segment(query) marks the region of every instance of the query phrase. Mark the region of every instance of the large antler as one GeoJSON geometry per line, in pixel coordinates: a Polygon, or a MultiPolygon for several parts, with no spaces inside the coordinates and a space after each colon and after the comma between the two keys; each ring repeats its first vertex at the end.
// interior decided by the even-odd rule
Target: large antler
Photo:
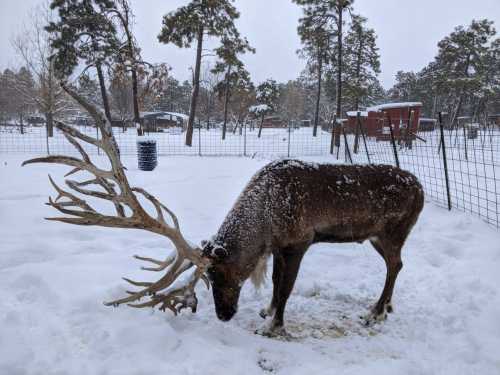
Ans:
{"type": "Polygon", "coordinates": [[[63,133],[66,138],[80,153],[81,159],[68,156],[50,156],[32,159],[24,162],[22,166],[33,163],[55,163],[74,167],[65,177],[83,171],[90,173],[94,177],[82,182],[66,179],[66,185],[72,190],[84,196],[90,196],[113,202],[117,215],[105,215],[92,208],[89,203],[70,192],[59,187],[49,175],[49,179],[58,194],[56,199],[49,198],[48,205],[69,217],[46,218],[51,220],[80,225],[92,225],[110,227],[142,229],[165,236],[171,240],[177,250],[163,261],[138,256],[134,258],[154,264],[157,267],[143,267],[142,269],[152,271],[165,271],[164,276],[154,283],[138,282],[124,278],[128,283],[144,288],[134,292],[127,292],[130,296],[105,303],[108,306],[117,306],[125,303],[133,307],[153,307],[160,304],[160,310],[170,309],[176,314],[186,307],[190,307],[194,313],[198,304],[194,290],[197,282],[202,279],[209,285],[204,273],[210,261],[203,256],[200,249],[190,244],[182,235],[176,215],[156,198],[141,188],[131,187],[125,173],[125,169],[120,160],[118,147],[112,133],[111,125],[104,114],[69,87],[63,85],[64,90],[89,112],[102,134],[102,138],[98,139],[85,135],[73,127],[57,121],[55,125],[63,133]],[[111,170],[105,170],[97,167],[78,141],[89,143],[102,149],[109,159],[111,170]],[[149,201],[156,209],[156,217],[152,217],[141,205],[138,195],[149,201]],[[146,296],[150,298],[145,302],[137,303],[141,298],[146,296]],[[97,190],[89,190],[88,186],[98,186],[97,190]],[[165,213],[170,218],[171,224],[167,223],[165,213]],[[131,215],[126,214],[126,206],[130,209],[131,215]]]}

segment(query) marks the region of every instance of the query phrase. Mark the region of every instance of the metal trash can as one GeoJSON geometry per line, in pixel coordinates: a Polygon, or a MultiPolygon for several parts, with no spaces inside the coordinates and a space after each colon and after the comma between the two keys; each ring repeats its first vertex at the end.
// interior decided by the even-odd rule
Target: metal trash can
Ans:
{"type": "Polygon", "coordinates": [[[138,165],[139,169],[143,171],[151,171],[155,169],[157,165],[158,161],[157,154],[157,145],[156,140],[148,139],[143,140],[137,140],[138,165]]]}

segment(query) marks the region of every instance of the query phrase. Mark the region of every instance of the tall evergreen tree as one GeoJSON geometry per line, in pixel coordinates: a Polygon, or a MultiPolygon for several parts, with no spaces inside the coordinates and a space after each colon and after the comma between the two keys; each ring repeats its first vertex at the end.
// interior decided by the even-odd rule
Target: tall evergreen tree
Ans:
{"type": "Polygon", "coordinates": [[[132,30],[134,21],[134,17],[129,0],[112,0],[113,6],[107,9],[109,16],[116,21],[116,28],[121,31],[122,36],[115,59],[117,64],[121,65],[120,69],[130,74],[132,105],[133,103],[133,118],[139,137],[144,134],[143,124],[140,115],[141,104],[140,96],[139,79],[140,71],[151,68],[151,65],[142,60],[141,52],[132,30]]]}
{"type": "Polygon", "coordinates": [[[259,127],[258,138],[261,137],[264,118],[265,115],[274,112],[277,108],[279,104],[279,89],[278,85],[276,81],[272,79],[269,79],[259,85],[256,90],[256,98],[257,102],[261,105],[261,110],[258,111],[261,116],[261,122],[259,127]]]}
{"type": "Polygon", "coordinates": [[[317,136],[317,130],[319,119],[320,103],[322,91],[322,86],[324,66],[329,63],[330,51],[334,43],[332,38],[335,31],[334,23],[319,10],[324,8],[325,4],[314,0],[294,0],[294,2],[303,7],[303,17],[299,19],[298,33],[304,46],[298,53],[308,59],[308,67],[311,72],[315,71],[317,86],[313,130],[313,136],[317,136]]]}
{"type": "Polygon", "coordinates": [[[197,47],[193,83],[193,87],[186,139],[186,145],[191,147],[192,143],[195,116],[200,84],[200,75],[203,45],[205,36],[211,37],[233,39],[239,35],[234,22],[239,17],[239,13],[232,4],[233,0],[192,0],[186,5],[179,8],[175,11],[164,16],[162,29],[158,37],[159,41],[163,43],[171,43],[181,48],[190,48],[193,42],[196,41],[197,47]]]}
{"type": "MultiPolygon", "coordinates": [[[[316,30],[326,30],[319,33],[321,34],[327,33],[329,42],[327,49],[334,52],[329,57],[332,67],[335,71],[336,75],[336,118],[341,119],[342,109],[342,91],[344,59],[343,33],[344,25],[344,13],[352,8],[353,0],[294,0],[294,2],[303,7],[304,16],[301,22],[305,23],[313,32],[316,30]]],[[[318,94],[316,100],[316,110],[315,123],[317,120],[321,89],[321,81],[318,81],[318,94]]],[[[340,146],[340,132],[337,126],[335,138],[335,145],[340,146]]]]}
{"type": "Polygon", "coordinates": [[[247,40],[239,37],[239,35],[236,37],[231,39],[226,37],[222,38],[221,45],[215,50],[218,59],[212,71],[214,73],[225,73],[224,83],[223,81],[216,90],[222,93],[223,91],[224,99],[224,114],[222,134],[222,140],[225,140],[227,125],[228,105],[232,87],[237,87],[244,88],[250,84],[250,77],[249,72],[245,69],[244,64],[240,59],[239,55],[249,52],[255,53],[255,51],[249,44],[247,40]]]}
{"type": "Polygon", "coordinates": [[[458,26],[453,32],[438,43],[438,55],[436,56],[435,67],[437,69],[441,87],[454,94],[454,107],[451,121],[452,127],[455,123],[456,118],[460,115],[466,95],[470,95],[481,89],[483,74],[487,69],[485,65],[488,61],[487,57],[488,51],[496,32],[492,21],[484,19],[479,21],[473,20],[469,27],[458,26]]]}
{"type": "Polygon", "coordinates": [[[408,102],[419,98],[417,90],[418,81],[418,77],[416,73],[411,72],[397,71],[395,78],[396,82],[395,83],[388,93],[390,99],[396,101],[404,102],[408,102]]]}
{"type": "Polygon", "coordinates": [[[366,18],[354,14],[351,19],[350,29],[346,36],[344,43],[345,49],[345,91],[346,97],[352,101],[353,108],[355,111],[359,110],[361,104],[366,106],[370,99],[370,95],[373,91],[378,89],[377,84],[377,76],[380,72],[380,58],[376,44],[376,35],[374,30],[366,27],[366,18]]]}
{"type": "Polygon", "coordinates": [[[86,64],[86,68],[96,67],[104,109],[107,118],[111,121],[111,114],[103,67],[109,62],[111,56],[115,55],[119,45],[116,35],[116,29],[112,21],[108,16],[109,10],[115,6],[111,0],[52,0],[51,9],[57,9],[59,16],[59,20],[50,22],[46,30],[52,34],[52,46],[55,50],[54,63],[56,71],[63,77],[69,77],[82,60],[86,64]]]}

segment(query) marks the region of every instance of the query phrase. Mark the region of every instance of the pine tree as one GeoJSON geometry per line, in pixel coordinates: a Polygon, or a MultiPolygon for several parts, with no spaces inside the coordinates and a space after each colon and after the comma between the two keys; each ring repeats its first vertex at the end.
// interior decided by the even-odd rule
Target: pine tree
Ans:
{"type": "MultiPolygon", "coordinates": [[[[344,59],[343,55],[344,51],[343,42],[344,12],[352,9],[353,0],[292,0],[297,4],[302,6],[304,13],[303,22],[313,31],[317,30],[319,31],[324,29],[329,37],[330,42],[327,49],[335,51],[335,55],[330,55],[329,59],[333,68],[336,72],[336,115],[337,119],[341,119],[342,109],[343,70],[344,64],[344,59]]],[[[318,112],[321,88],[320,87],[321,81],[318,79],[318,92],[316,104],[316,113],[318,112]]],[[[335,141],[335,145],[340,146],[340,129],[336,126],[335,141]]]]}
{"type": "Polygon", "coordinates": [[[139,136],[144,135],[144,130],[140,115],[141,103],[140,97],[139,80],[140,71],[144,71],[152,68],[152,65],[142,60],[141,52],[133,33],[134,15],[131,8],[129,0],[110,0],[114,6],[107,9],[109,16],[116,21],[116,29],[121,31],[122,37],[120,41],[119,48],[116,52],[115,59],[115,63],[121,66],[119,69],[130,75],[132,101],[133,107],[133,120],[139,136]]]}
{"type": "Polygon", "coordinates": [[[293,0],[297,4],[303,6],[303,17],[299,19],[298,33],[304,46],[298,53],[302,56],[308,59],[308,67],[311,73],[315,70],[317,79],[316,80],[317,84],[316,101],[314,115],[313,136],[317,136],[317,129],[319,121],[320,102],[321,98],[324,66],[329,63],[330,50],[335,41],[331,40],[335,30],[332,23],[326,18],[318,15],[318,9],[322,5],[315,0],[293,0]]]}
{"type": "Polygon", "coordinates": [[[204,36],[211,37],[233,39],[238,36],[238,33],[234,21],[239,17],[239,13],[232,4],[233,0],[192,0],[191,2],[164,16],[162,29],[158,37],[159,41],[166,44],[171,43],[181,48],[190,48],[193,42],[196,41],[197,47],[193,83],[193,90],[189,115],[188,126],[186,136],[186,145],[191,146],[192,142],[197,103],[200,85],[200,75],[204,36]]]}
{"type": "Polygon", "coordinates": [[[395,83],[388,93],[389,98],[394,101],[404,102],[408,102],[419,98],[417,91],[418,80],[417,73],[411,72],[397,71],[395,78],[396,82],[395,83]]]}
{"type": "Polygon", "coordinates": [[[261,116],[261,122],[259,127],[258,138],[262,137],[261,136],[264,118],[265,115],[273,112],[277,109],[279,102],[279,89],[276,81],[272,79],[269,79],[259,85],[256,90],[256,98],[257,102],[261,105],[259,111],[258,111],[261,116]]]}
{"type": "Polygon", "coordinates": [[[220,93],[224,95],[224,115],[222,133],[222,140],[225,140],[227,125],[228,105],[232,87],[241,87],[245,93],[245,89],[250,83],[250,77],[249,72],[245,69],[244,64],[240,59],[239,55],[249,52],[256,52],[249,44],[247,40],[240,38],[238,33],[238,36],[231,39],[226,37],[222,38],[220,46],[215,50],[218,60],[215,66],[212,70],[213,74],[221,73],[225,73],[224,81],[215,89],[220,93]]]}
{"type": "Polygon", "coordinates": [[[370,95],[374,90],[378,90],[378,85],[377,76],[380,72],[380,58],[376,44],[376,35],[374,30],[370,29],[365,26],[367,19],[358,15],[353,15],[351,19],[350,29],[346,36],[344,43],[345,49],[345,72],[344,76],[345,86],[345,93],[346,99],[351,101],[355,111],[359,110],[361,104],[365,106],[369,104],[370,100],[370,95]]]}
{"type": "Polygon", "coordinates": [[[458,26],[453,32],[438,43],[439,50],[435,60],[435,68],[438,72],[438,79],[442,88],[453,94],[455,104],[451,120],[452,127],[454,126],[456,118],[460,115],[466,95],[470,96],[475,92],[481,89],[482,81],[482,73],[486,71],[485,66],[487,59],[488,49],[496,32],[492,21],[484,19],[479,21],[473,20],[469,27],[458,26]]]}
{"type": "Polygon", "coordinates": [[[98,106],[102,106],[102,97],[100,93],[99,83],[95,80],[87,73],[84,73],[78,77],[77,88],[79,94],[83,95],[86,100],[98,106]]]}
{"type": "Polygon", "coordinates": [[[82,60],[85,64],[86,68],[95,67],[97,72],[104,109],[107,118],[111,121],[111,115],[105,80],[103,68],[116,53],[119,45],[116,35],[116,29],[112,21],[107,15],[114,5],[111,0],[52,0],[51,9],[57,9],[59,16],[59,20],[50,22],[46,29],[52,36],[52,46],[55,50],[54,63],[56,70],[62,78],[70,76],[82,60]]]}
{"type": "Polygon", "coordinates": [[[480,105],[478,109],[486,114],[495,114],[500,113],[500,38],[496,38],[491,44],[484,58],[484,62],[483,67],[480,72],[482,77],[482,82],[481,89],[479,93],[480,99],[480,105]]]}

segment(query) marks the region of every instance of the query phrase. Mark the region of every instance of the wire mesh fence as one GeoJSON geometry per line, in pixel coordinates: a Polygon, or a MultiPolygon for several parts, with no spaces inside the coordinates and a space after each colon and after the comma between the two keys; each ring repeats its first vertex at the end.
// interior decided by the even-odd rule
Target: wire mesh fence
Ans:
{"type": "MultiPolygon", "coordinates": [[[[329,155],[333,160],[358,163],[380,163],[396,165],[413,173],[418,177],[424,187],[427,197],[444,207],[458,209],[475,214],[496,228],[500,228],[500,126],[496,124],[470,124],[445,130],[438,121],[433,127],[421,128],[413,132],[387,134],[387,122],[375,136],[368,136],[362,125],[357,133],[340,130],[335,132],[328,128],[318,130],[317,137],[312,137],[312,127],[264,128],[260,138],[256,128],[244,126],[228,130],[224,141],[221,129],[199,127],[195,129],[192,148],[185,146],[185,133],[179,128],[166,128],[161,132],[149,133],[148,137],[156,140],[159,154],[166,156],[182,155],[203,156],[243,156],[272,158],[329,155]]],[[[4,124],[0,126],[0,153],[45,154],[74,154],[75,150],[65,139],[61,132],[55,130],[53,137],[48,138],[44,126],[15,126],[4,124]]],[[[114,128],[114,134],[122,155],[137,155],[137,137],[134,129],[114,128]]],[[[94,137],[100,137],[94,126],[78,126],[79,131],[94,137]]],[[[88,154],[98,154],[99,150],[91,145],[85,145],[88,154]]],[[[399,122],[404,123],[405,119],[399,118],[399,122]]]]}

